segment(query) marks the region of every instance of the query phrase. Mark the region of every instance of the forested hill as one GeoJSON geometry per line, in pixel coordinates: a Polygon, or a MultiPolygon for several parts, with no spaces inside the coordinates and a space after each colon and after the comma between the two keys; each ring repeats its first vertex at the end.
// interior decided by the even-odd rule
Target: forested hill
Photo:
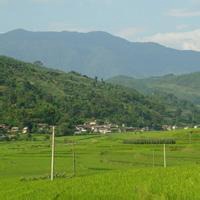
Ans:
{"type": "Polygon", "coordinates": [[[0,123],[5,123],[9,125],[14,125],[22,127],[25,126],[32,128],[38,123],[45,123],[58,125],[62,133],[70,133],[73,129],[75,125],[92,119],[103,120],[107,120],[114,123],[120,124],[124,123],[130,126],[148,126],[156,128],[163,124],[174,124],[175,122],[180,124],[193,122],[198,121],[197,110],[194,106],[185,102],[180,102],[176,100],[163,103],[161,98],[158,97],[156,100],[145,97],[134,90],[112,85],[101,80],[93,79],[81,75],[75,72],[65,73],[58,71],[52,70],[35,65],[18,61],[7,57],[0,57],[0,123]]]}
{"type": "Polygon", "coordinates": [[[114,77],[108,80],[108,82],[128,87],[128,88],[132,88],[136,89],[144,94],[149,94],[153,92],[164,92],[168,94],[173,94],[177,96],[178,98],[193,102],[194,104],[199,105],[200,105],[200,72],[196,72],[196,73],[187,74],[183,75],[175,75],[171,74],[159,77],[154,77],[143,79],[138,79],[130,77],[124,76],[120,76],[114,77]]]}
{"type": "Polygon", "coordinates": [[[128,75],[140,77],[145,77],[163,75],[170,73],[181,74],[199,71],[200,56],[200,52],[175,50],[155,43],[150,43],[130,42],[122,38],[114,36],[105,32],[98,31],[86,33],[70,32],[65,31],[61,32],[34,32],[18,29],[0,35],[0,54],[13,57],[24,61],[33,62],[36,60],[40,60],[47,66],[62,70],[67,72],[73,70],[94,77],[96,76],[106,78],[112,77],[118,75],[128,75]]]}

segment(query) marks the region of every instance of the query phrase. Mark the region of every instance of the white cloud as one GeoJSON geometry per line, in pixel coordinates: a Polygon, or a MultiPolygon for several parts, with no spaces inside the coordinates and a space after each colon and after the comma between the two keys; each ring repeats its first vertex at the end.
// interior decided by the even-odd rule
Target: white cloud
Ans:
{"type": "Polygon", "coordinates": [[[180,24],[176,26],[176,29],[180,31],[181,30],[183,30],[189,28],[189,25],[184,24],[180,24]]]}
{"type": "Polygon", "coordinates": [[[138,34],[144,32],[144,29],[139,27],[129,27],[125,28],[117,32],[116,35],[126,38],[130,40],[134,40],[137,35],[138,34]]]}
{"type": "Polygon", "coordinates": [[[154,42],[162,44],[166,46],[178,49],[187,50],[191,50],[200,51],[200,29],[196,29],[196,30],[185,32],[176,32],[164,33],[160,33],[150,36],[144,38],[139,41],[151,42],[154,42]]]}
{"type": "Polygon", "coordinates": [[[171,9],[173,10],[169,10],[167,13],[167,15],[174,17],[196,17],[200,16],[200,10],[195,10],[179,9],[171,9]]]}

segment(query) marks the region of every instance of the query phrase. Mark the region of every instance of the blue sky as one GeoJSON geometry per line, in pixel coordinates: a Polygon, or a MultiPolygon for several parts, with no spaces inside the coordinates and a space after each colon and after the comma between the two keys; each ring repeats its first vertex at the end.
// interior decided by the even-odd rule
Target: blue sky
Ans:
{"type": "Polygon", "coordinates": [[[128,0],[0,0],[0,32],[6,32],[13,29],[22,28],[34,31],[61,31],[65,30],[85,32],[98,30],[112,33],[112,34],[120,36],[132,41],[151,41],[160,43],[178,49],[187,49],[200,50],[200,0],[128,0]]]}

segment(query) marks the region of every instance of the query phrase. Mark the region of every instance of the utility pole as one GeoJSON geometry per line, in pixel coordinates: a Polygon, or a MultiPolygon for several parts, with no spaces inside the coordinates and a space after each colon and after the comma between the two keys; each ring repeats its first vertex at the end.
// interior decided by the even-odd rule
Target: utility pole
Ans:
{"type": "Polygon", "coordinates": [[[164,168],[166,168],[166,147],[165,143],[163,147],[164,159],[164,168]]]}
{"type": "Polygon", "coordinates": [[[73,176],[76,176],[76,157],[74,145],[74,140],[73,142],[73,176]]]}
{"type": "Polygon", "coordinates": [[[153,169],[155,166],[155,150],[153,150],[153,169]]]}
{"type": "Polygon", "coordinates": [[[53,126],[52,129],[52,149],[51,164],[51,181],[53,181],[54,177],[54,159],[55,145],[55,126],[53,126]]]}
{"type": "Polygon", "coordinates": [[[191,144],[191,138],[192,134],[190,130],[189,135],[189,144],[191,144]]]}

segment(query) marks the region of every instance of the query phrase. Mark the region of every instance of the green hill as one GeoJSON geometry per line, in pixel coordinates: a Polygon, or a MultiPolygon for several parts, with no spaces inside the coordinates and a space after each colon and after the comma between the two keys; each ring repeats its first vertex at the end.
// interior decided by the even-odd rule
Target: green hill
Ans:
{"type": "Polygon", "coordinates": [[[189,103],[179,101],[175,98],[169,98],[167,104],[162,98],[158,97],[149,99],[135,90],[126,88],[121,86],[117,86],[94,79],[83,76],[75,72],[66,73],[45,68],[40,66],[22,62],[6,57],[0,57],[0,122],[14,126],[27,126],[32,130],[37,123],[58,124],[62,133],[68,133],[74,131],[74,125],[84,122],[88,120],[95,119],[102,121],[109,121],[120,125],[124,123],[129,126],[147,126],[157,128],[166,123],[171,124],[185,124],[196,123],[200,116],[198,111],[195,106],[189,103]]]}
{"type": "Polygon", "coordinates": [[[193,102],[195,104],[200,105],[200,72],[196,72],[196,73],[187,74],[183,75],[179,75],[179,76],[171,74],[165,76],[159,77],[154,77],[143,79],[137,79],[130,77],[123,76],[119,76],[109,79],[108,82],[125,86],[129,88],[134,88],[143,93],[144,94],[150,94],[154,92],[163,92],[169,94],[173,94],[177,96],[178,98],[193,102]]]}

